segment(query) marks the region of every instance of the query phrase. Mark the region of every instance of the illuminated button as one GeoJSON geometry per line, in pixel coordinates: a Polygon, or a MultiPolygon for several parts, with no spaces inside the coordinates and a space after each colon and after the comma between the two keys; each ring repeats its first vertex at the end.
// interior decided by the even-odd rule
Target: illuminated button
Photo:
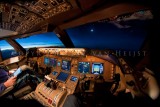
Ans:
{"type": "Polygon", "coordinates": [[[51,89],[47,87],[45,91],[46,93],[51,89]]]}
{"type": "Polygon", "coordinates": [[[41,89],[42,85],[40,85],[39,90],[41,89]]]}
{"type": "Polygon", "coordinates": [[[52,104],[52,100],[50,99],[48,99],[48,103],[51,104],[52,104]]]}
{"type": "Polygon", "coordinates": [[[46,87],[44,87],[43,90],[44,91],[48,88],[46,87]]]}
{"type": "Polygon", "coordinates": [[[51,88],[48,92],[49,95],[53,90],[51,88]]]}

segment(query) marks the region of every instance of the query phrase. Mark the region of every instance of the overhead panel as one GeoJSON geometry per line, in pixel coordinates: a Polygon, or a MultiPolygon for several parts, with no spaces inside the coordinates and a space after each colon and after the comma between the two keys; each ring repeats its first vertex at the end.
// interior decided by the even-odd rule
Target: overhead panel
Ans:
{"type": "MultiPolygon", "coordinates": [[[[0,28],[3,29],[14,31],[18,32],[18,34],[24,34],[32,30],[32,28],[44,21],[46,20],[46,24],[48,18],[51,18],[56,15],[69,10],[72,8],[71,4],[65,0],[35,0],[31,1],[17,1],[13,4],[5,3],[1,3],[0,6],[0,19],[1,17],[2,21],[0,21],[0,28]]],[[[38,26],[39,27],[42,25],[38,26]]]]}

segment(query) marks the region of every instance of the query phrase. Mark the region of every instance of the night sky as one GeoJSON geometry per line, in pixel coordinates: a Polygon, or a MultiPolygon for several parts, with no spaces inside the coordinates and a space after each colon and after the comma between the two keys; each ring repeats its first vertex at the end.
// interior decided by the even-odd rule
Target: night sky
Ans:
{"type": "Polygon", "coordinates": [[[112,23],[104,22],[97,22],[88,24],[73,28],[68,29],[67,31],[70,37],[75,45],[75,47],[81,47],[97,49],[105,49],[118,50],[122,49],[123,50],[132,50],[136,51],[140,49],[142,44],[143,44],[144,40],[147,35],[147,32],[145,28],[146,25],[147,24],[142,21],[140,21],[136,20],[138,21],[133,21],[124,24],[127,24],[122,26],[130,26],[126,28],[125,27],[119,28],[112,23]],[[134,26],[133,24],[134,22],[134,26]]]}

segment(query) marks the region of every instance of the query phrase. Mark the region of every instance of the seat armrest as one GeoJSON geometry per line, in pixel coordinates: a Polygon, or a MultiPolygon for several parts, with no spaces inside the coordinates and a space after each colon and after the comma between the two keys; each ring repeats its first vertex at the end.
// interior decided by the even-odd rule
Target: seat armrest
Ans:
{"type": "Polygon", "coordinates": [[[15,86],[11,86],[7,88],[0,94],[0,97],[11,91],[14,87],[15,86]]]}

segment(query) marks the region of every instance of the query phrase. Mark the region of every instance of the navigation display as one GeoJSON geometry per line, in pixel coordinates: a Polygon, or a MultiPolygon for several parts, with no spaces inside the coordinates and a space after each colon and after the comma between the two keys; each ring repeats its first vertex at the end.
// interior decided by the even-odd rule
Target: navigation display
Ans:
{"type": "Polygon", "coordinates": [[[92,63],[92,74],[103,74],[103,63],[92,63]]]}
{"type": "Polygon", "coordinates": [[[44,57],[44,64],[47,65],[49,64],[49,58],[48,57],[44,57]]]}
{"type": "Polygon", "coordinates": [[[69,75],[69,74],[64,72],[60,72],[60,74],[55,78],[58,80],[64,82],[66,81],[69,75]]]}
{"type": "Polygon", "coordinates": [[[57,59],[51,58],[49,60],[49,63],[50,61],[49,65],[55,67],[57,64],[57,59]]]}
{"type": "Polygon", "coordinates": [[[66,60],[62,60],[62,67],[61,65],[62,70],[69,71],[70,71],[71,65],[71,61],[66,60]]]}
{"type": "Polygon", "coordinates": [[[88,62],[79,62],[78,65],[78,72],[81,73],[89,73],[90,67],[90,63],[88,62]]]}

